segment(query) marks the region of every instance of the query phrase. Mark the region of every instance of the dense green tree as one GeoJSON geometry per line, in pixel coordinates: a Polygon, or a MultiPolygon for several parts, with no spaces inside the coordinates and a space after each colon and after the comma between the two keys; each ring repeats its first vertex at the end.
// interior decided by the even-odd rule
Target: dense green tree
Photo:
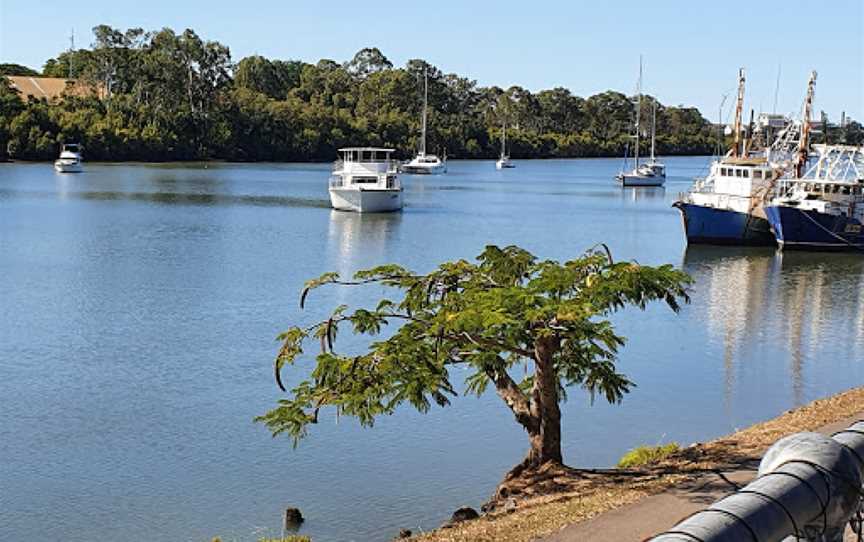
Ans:
{"type": "Polygon", "coordinates": [[[357,52],[351,61],[345,63],[345,68],[349,74],[362,79],[367,77],[372,74],[384,70],[391,69],[394,65],[382,54],[379,48],[365,48],[357,52]]]}
{"type": "Polygon", "coordinates": [[[234,70],[234,82],[236,86],[249,89],[264,94],[273,99],[285,99],[290,90],[299,85],[301,72],[305,63],[297,61],[291,61],[269,60],[260,56],[251,56],[241,60],[234,70]]]}
{"type": "Polygon", "coordinates": [[[39,72],[23,65],[12,63],[0,63],[0,76],[4,75],[21,76],[40,76],[39,72]]]}
{"type": "MultiPolygon", "coordinates": [[[[250,56],[233,65],[228,47],[202,38],[189,29],[179,34],[168,28],[148,33],[138,28],[122,30],[103,25],[95,27],[92,48],[64,52],[45,63],[45,76],[80,78],[100,91],[99,100],[70,96],[50,104],[31,102],[0,113],[11,156],[25,159],[46,158],[46,142],[56,143],[73,136],[86,146],[88,158],[162,160],[221,158],[240,160],[331,160],[338,146],[367,144],[393,146],[402,158],[414,153],[419,136],[424,73],[429,83],[428,149],[455,156],[476,158],[496,156],[502,121],[507,123],[512,155],[519,158],[619,155],[631,139],[634,105],[626,95],[611,91],[583,99],[560,87],[535,93],[514,85],[508,89],[478,87],[475,81],[445,72],[421,59],[410,59],[403,68],[394,67],[378,48],[364,48],[343,64],[325,58],[314,64],[250,56]],[[22,116],[14,134],[11,126],[16,117],[22,116]]],[[[658,106],[658,153],[711,153],[715,136],[706,120],[694,109],[658,106]]],[[[643,113],[650,112],[650,100],[643,100],[643,113]]],[[[850,127],[849,138],[861,137],[850,127]]]]}
{"type": "Polygon", "coordinates": [[[473,264],[465,260],[444,263],[428,274],[419,274],[396,265],[385,265],[358,272],[349,281],[332,272],[308,282],[300,298],[302,308],[310,291],[328,285],[382,285],[402,293],[399,299],[381,299],[374,307],[351,310],[345,305],[337,307],[327,319],[308,327],[292,327],[279,336],[283,344],[275,361],[276,382],[285,391],[281,375],[284,367],[300,364],[307,342],[321,343],[307,378],[299,381],[274,409],[259,418],[274,434],[287,433],[297,442],[319,418],[319,411],[330,406],[338,414],[356,417],[362,425],[371,426],[378,416],[390,414],[404,402],[424,413],[433,403],[445,406],[456,393],[450,369],[464,366],[466,391],[480,395],[491,386],[527,433],[530,451],[510,476],[551,463],[562,464],[560,402],[566,398],[567,388],[579,387],[612,403],[619,402],[634,384],[616,369],[617,352],[626,340],[616,332],[609,316],[630,305],[643,309],[654,300],[664,301],[675,312],[687,297],[688,276],[669,265],[651,267],[629,262],[614,262],[607,250],[594,250],[567,262],[540,260],[521,248],[488,246],[473,264]],[[349,356],[336,350],[336,338],[348,328],[356,334],[377,337],[389,326],[395,327],[385,338],[372,339],[364,353],[349,356]]]}

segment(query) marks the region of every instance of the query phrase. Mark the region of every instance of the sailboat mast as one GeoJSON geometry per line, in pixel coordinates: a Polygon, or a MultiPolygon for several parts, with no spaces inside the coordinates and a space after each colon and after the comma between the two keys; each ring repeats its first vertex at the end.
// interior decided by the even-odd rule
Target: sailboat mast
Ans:
{"type": "Polygon", "coordinates": [[[732,157],[739,157],[740,147],[740,137],[742,116],[744,96],[745,81],[744,68],[739,68],[739,77],[738,92],[736,106],[734,126],[734,143],[732,157]]]}
{"type": "Polygon", "coordinates": [[[637,86],[637,92],[638,96],[637,101],[636,119],[635,126],[636,130],[635,139],[634,166],[634,171],[639,165],[639,156],[640,136],[641,126],[640,128],[642,92],[642,78],[643,74],[642,61],[642,57],[640,54],[639,75],[637,86]]]}
{"type": "Polygon", "coordinates": [[[501,155],[502,159],[505,155],[506,151],[506,122],[502,122],[502,138],[501,151],[501,155]]]}
{"type": "Polygon", "coordinates": [[[655,159],[655,149],[656,127],[656,98],[653,102],[652,115],[651,143],[651,156],[650,156],[652,163],[655,159]]]}
{"type": "Polygon", "coordinates": [[[420,150],[420,154],[425,155],[426,151],[427,114],[428,96],[428,79],[427,68],[424,67],[424,95],[422,115],[421,143],[420,150]]]}
{"type": "Polygon", "coordinates": [[[801,177],[808,158],[809,148],[809,138],[811,127],[810,116],[811,118],[813,100],[815,89],[815,84],[817,75],[816,71],[812,71],[808,84],[808,88],[802,112],[802,120],[801,135],[798,147],[796,165],[795,164],[797,178],[801,177]]]}

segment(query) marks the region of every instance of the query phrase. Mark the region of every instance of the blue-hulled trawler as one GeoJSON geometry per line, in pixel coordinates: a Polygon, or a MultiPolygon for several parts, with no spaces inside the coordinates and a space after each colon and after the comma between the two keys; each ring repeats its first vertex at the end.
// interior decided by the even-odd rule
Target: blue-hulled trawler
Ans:
{"type": "MultiPolygon", "coordinates": [[[[733,145],[723,158],[712,163],[709,174],[703,179],[698,179],[691,189],[673,204],[681,212],[688,243],[703,244],[769,246],[777,243],[762,205],[775,193],[778,180],[800,172],[800,164],[806,159],[809,143],[809,120],[816,74],[811,74],[802,122],[788,122],[770,144],[757,145],[753,136],[752,120],[744,138],[741,137],[745,76],[742,68],[739,72],[738,94],[733,129],[733,145]]],[[[762,139],[770,139],[769,134],[762,139]]]]}
{"type": "Polygon", "coordinates": [[[778,195],[765,206],[765,212],[781,249],[790,250],[811,250],[857,252],[864,254],[864,147],[843,145],[813,145],[818,154],[818,159],[801,178],[781,180],[778,195]]]}

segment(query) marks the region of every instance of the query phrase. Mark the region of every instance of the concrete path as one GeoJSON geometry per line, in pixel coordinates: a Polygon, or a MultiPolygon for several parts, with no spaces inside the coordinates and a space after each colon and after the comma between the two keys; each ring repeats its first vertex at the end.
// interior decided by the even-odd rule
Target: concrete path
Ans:
{"type": "MultiPolygon", "coordinates": [[[[543,539],[543,542],[642,542],[672,527],[681,520],[735,491],[735,485],[744,486],[755,477],[759,462],[753,462],[733,471],[725,472],[720,475],[704,475],[694,482],[672,488],[662,493],[644,498],[636,502],[600,515],[590,520],[567,526],[558,532],[543,539]]],[[[829,435],[843,429],[864,418],[864,413],[820,428],[818,432],[829,435]]],[[[852,531],[848,529],[844,541],[852,542],[856,540],[852,531]]]]}

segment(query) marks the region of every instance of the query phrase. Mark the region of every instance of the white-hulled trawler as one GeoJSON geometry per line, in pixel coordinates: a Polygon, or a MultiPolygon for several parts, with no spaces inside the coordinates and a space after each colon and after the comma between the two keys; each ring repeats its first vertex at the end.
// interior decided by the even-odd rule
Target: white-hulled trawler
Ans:
{"type": "Polygon", "coordinates": [[[54,163],[55,170],[62,173],[75,173],[83,171],[81,148],[79,144],[67,143],[69,144],[63,144],[59,158],[54,163]]]}
{"type": "Polygon", "coordinates": [[[411,174],[439,174],[446,173],[446,156],[443,160],[435,155],[426,153],[427,114],[428,102],[428,76],[424,70],[424,96],[421,123],[421,135],[419,151],[415,157],[401,166],[401,172],[411,174]]]}
{"type": "Polygon", "coordinates": [[[739,72],[738,96],[736,104],[732,147],[724,157],[713,162],[707,177],[697,180],[687,193],[683,195],[672,205],[680,210],[688,243],[695,244],[714,244],[772,246],[776,241],[763,205],[776,194],[778,180],[800,177],[809,152],[810,115],[815,87],[816,73],[811,74],[802,111],[802,120],[789,122],[766,148],[754,148],[751,137],[752,129],[748,129],[742,143],[742,116],[745,78],[743,68],[739,72]]]}
{"type": "Polygon", "coordinates": [[[329,191],[332,207],[338,210],[368,213],[397,211],[403,207],[402,187],[398,177],[397,165],[390,157],[394,149],[366,147],[339,148],[341,157],[334,165],[329,185],[329,191]]]}

